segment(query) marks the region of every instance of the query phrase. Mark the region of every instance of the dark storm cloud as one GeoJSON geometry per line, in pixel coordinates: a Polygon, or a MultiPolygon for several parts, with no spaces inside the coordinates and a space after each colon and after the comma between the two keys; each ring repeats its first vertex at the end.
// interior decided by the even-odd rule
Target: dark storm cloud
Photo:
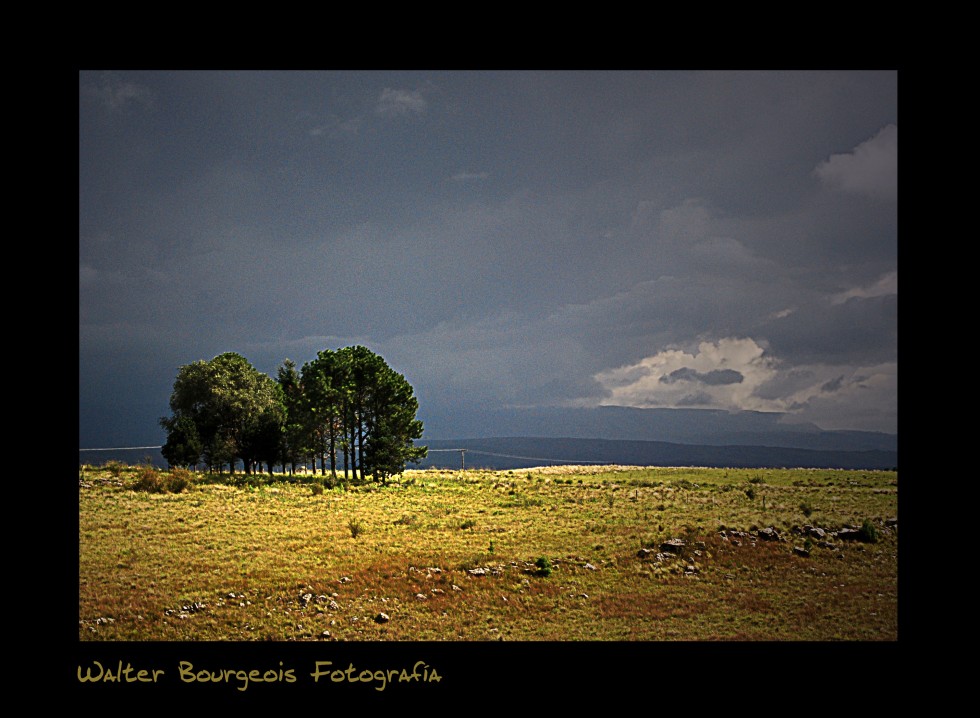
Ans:
{"type": "Polygon", "coordinates": [[[234,349],[270,371],[287,356],[302,364],[322,349],[360,342],[380,352],[415,382],[421,397],[476,406],[590,404],[649,396],[648,381],[670,390],[696,379],[704,393],[663,395],[660,400],[681,404],[774,410],[795,405],[838,427],[857,414],[843,401],[862,401],[862,426],[872,422],[874,404],[889,427],[895,413],[889,386],[897,358],[896,73],[885,72],[114,72],[79,74],[79,288],[81,404],[109,407],[137,401],[98,368],[110,351],[132,358],[126,385],[158,387],[171,381],[178,365],[234,349]],[[811,400],[834,377],[844,377],[837,392],[811,400]],[[165,356],[171,368],[137,360],[142,355],[165,356]]]}
{"type": "Polygon", "coordinates": [[[844,376],[839,376],[832,380],[823,384],[821,387],[821,391],[831,393],[839,390],[843,384],[844,376]]]}
{"type": "Polygon", "coordinates": [[[683,368],[675,370],[659,379],[660,383],[671,384],[680,381],[694,382],[714,386],[739,383],[743,381],[743,375],[737,371],[728,369],[724,370],[714,370],[706,372],[699,372],[684,366],[683,368]]]}
{"type": "Polygon", "coordinates": [[[897,351],[897,294],[879,297],[855,298],[836,304],[829,302],[814,302],[785,317],[774,320],[765,328],[771,352],[794,363],[821,361],[844,363],[876,363],[895,359],[897,351]]]}

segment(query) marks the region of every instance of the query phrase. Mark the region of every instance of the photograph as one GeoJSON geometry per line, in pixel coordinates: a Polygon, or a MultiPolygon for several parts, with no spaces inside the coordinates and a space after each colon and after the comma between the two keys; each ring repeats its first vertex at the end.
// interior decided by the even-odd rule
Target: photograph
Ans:
{"type": "Polygon", "coordinates": [[[684,696],[703,690],[706,665],[779,663],[805,686],[818,666],[889,661],[899,642],[898,461],[898,70],[888,69],[125,69],[78,69],[79,413],[77,627],[68,656],[71,691],[85,700],[155,700],[157,696],[286,702],[294,696],[367,701],[484,698],[484,691],[571,695],[648,680],[675,682],[684,696]]]}

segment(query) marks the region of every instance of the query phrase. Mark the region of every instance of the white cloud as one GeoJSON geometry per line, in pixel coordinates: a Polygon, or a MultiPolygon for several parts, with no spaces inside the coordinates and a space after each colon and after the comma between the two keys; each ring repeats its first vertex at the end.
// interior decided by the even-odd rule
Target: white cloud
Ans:
{"type": "Polygon", "coordinates": [[[875,283],[866,287],[862,287],[851,289],[833,296],[830,301],[834,304],[841,304],[852,298],[857,298],[862,299],[881,296],[896,295],[898,292],[898,272],[890,272],[882,277],[875,283]]]}
{"type": "Polygon", "coordinates": [[[764,355],[764,349],[752,339],[726,338],[715,343],[702,341],[693,353],[678,349],[665,350],[634,364],[597,373],[594,378],[609,391],[609,396],[601,404],[653,408],[658,407],[709,406],[717,408],[767,410],[766,402],[753,396],[755,389],[771,379],[776,373],[775,362],[764,355]],[[713,372],[738,372],[742,380],[718,384],[696,378],[710,376],[713,372]]]}
{"type": "Polygon", "coordinates": [[[852,152],[833,155],[816,167],[815,174],[825,183],[832,188],[851,193],[863,194],[874,198],[893,200],[897,197],[897,180],[898,168],[897,125],[891,124],[885,127],[872,138],[856,147],[852,152]]]}
{"type": "Polygon", "coordinates": [[[897,421],[897,363],[860,367],[819,364],[789,367],[767,354],[762,346],[751,338],[727,338],[714,342],[701,342],[695,350],[668,349],[633,364],[599,372],[593,378],[607,390],[607,397],[601,401],[602,405],[648,408],[681,408],[690,407],[787,413],[798,420],[812,421],[825,429],[839,428],[881,430],[883,407],[887,414],[886,420],[897,421]]]}
{"type": "Polygon", "coordinates": [[[428,104],[420,91],[413,91],[385,88],[380,95],[376,108],[377,115],[394,116],[410,114],[421,114],[426,111],[428,104]]]}

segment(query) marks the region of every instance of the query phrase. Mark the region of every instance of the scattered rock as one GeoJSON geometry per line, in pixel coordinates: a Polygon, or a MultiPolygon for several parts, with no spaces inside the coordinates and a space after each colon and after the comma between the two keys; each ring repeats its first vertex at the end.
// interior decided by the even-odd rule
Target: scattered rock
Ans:
{"type": "Polygon", "coordinates": [[[349,576],[344,576],[339,579],[339,583],[344,584],[348,583],[352,580],[349,576]]]}
{"type": "Polygon", "coordinates": [[[803,547],[797,546],[793,546],[793,553],[799,556],[805,557],[809,557],[810,551],[803,547]]]}
{"type": "Polygon", "coordinates": [[[475,576],[483,576],[487,574],[486,569],[480,567],[468,570],[468,573],[475,576]]]}
{"type": "Polygon", "coordinates": [[[650,549],[646,548],[641,548],[637,553],[637,557],[642,558],[647,558],[654,552],[650,549]]]}
{"type": "Polygon", "coordinates": [[[323,630],[319,636],[319,638],[324,639],[328,639],[332,636],[329,630],[323,630]]]}
{"type": "Polygon", "coordinates": [[[390,621],[390,616],[384,612],[380,612],[375,618],[375,622],[380,623],[385,623],[390,621]]]}
{"type": "Polygon", "coordinates": [[[340,606],[339,605],[336,601],[332,600],[327,605],[328,609],[334,611],[339,610],[340,606]]]}
{"type": "Polygon", "coordinates": [[[826,531],[824,529],[817,527],[809,527],[808,531],[808,535],[812,537],[817,538],[823,539],[826,535],[826,531]]]}
{"type": "Polygon", "coordinates": [[[681,538],[672,538],[660,544],[660,552],[667,553],[680,554],[683,550],[686,544],[681,538]]]}
{"type": "Polygon", "coordinates": [[[780,537],[778,533],[773,526],[757,530],[757,534],[760,539],[768,541],[778,541],[780,537]]]}
{"type": "Polygon", "coordinates": [[[421,593],[417,593],[415,596],[416,600],[418,600],[422,601],[427,600],[427,596],[425,594],[421,593]]]}
{"type": "Polygon", "coordinates": [[[452,590],[455,591],[462,591],[462,588],[455,584],[452,585],[452,590]]]}
{"type": "Polygon", "coordinates": [[[837,531],[837,538],[846,541],[855,541],[861,539],[861,533],[859,530],[845,527],[837,531]]]}
{"type": "Polygon", "coordinates": [[[590,563],[586,563],[584,566],[585,569],[594,571],[597,570],[595,566],[590,563]]]}

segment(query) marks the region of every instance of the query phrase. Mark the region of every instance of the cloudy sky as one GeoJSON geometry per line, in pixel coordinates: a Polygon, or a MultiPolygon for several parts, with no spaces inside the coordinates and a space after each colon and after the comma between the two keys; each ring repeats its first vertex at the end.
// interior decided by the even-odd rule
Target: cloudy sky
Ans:
{"type": "Polygon", "coordinates": [[[416,388],[422,417],[456,407],[592,406],[675,407],[776,412],[826,428],[897,432],[897,72],[877,71],[219,72],[84,71],[79,74],[79,448],[162,444],[161,418],[179,366],[234,350],[271,376],[286,357],[302,365],[322,349],[362,343],[380,354],[416,388]]]}

